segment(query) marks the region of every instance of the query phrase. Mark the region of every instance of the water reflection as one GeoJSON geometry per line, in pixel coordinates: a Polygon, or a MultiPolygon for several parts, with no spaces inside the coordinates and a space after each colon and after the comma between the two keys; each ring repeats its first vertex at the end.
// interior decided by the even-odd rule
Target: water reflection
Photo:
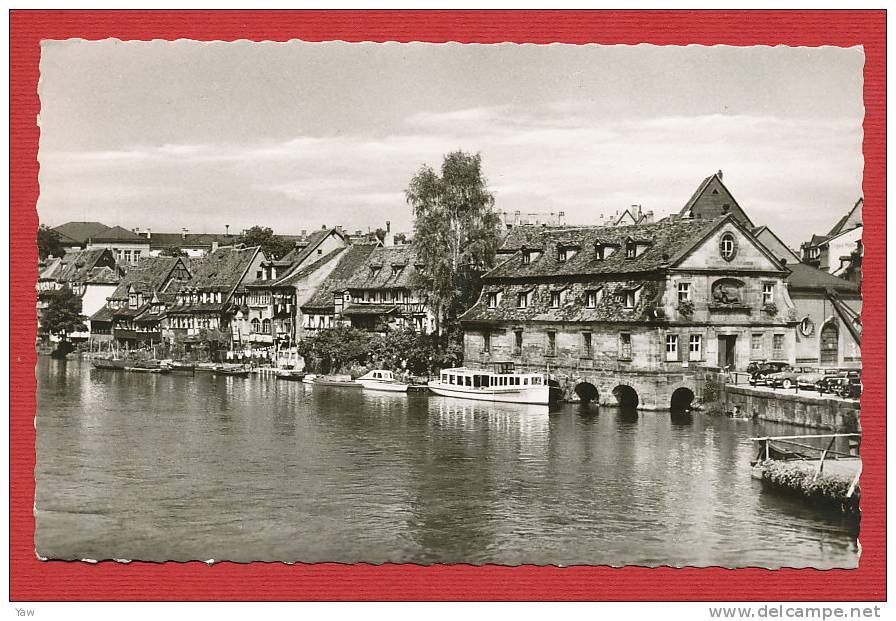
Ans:
{"type": "Polygon", "coordinates": [[[857,561],[854,526],[837,515],[821,514],[792,499],[768,493],[750,478],[751,436],[800,432],[794,428],[677,412],[652,412],[574,404],[558,408],[481,403],[417,394],[399,395],[303,385],[264,378],[139,374],[96,370],[76,360],[68,363],[41,358],[38,367],[36,544],[40,554],[54,558],[215,559],[359,562],[597,564],[854,567],[857,561]]]}

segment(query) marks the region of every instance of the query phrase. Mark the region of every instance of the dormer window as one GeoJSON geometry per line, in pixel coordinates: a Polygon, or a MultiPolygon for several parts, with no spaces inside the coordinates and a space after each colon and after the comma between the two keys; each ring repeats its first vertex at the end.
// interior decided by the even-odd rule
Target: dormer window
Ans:
{"type": "Polygon", "coordinates": [[[625,250],[627,259],[637,258],[637,245],[632,240],[628,240],[626,244],[625,250]]]}
{"type": "Polygon", "coordinates": [[[522,259],[523,265],[528,265],[539,258],[541,254],[540,250],[523,249],[522,254],[522,259]]]}
{"type": "Polygon", "coordinates": [[[371,276],[372,278],[376,278],[380,272],[381,268],[380,266],[371,266],[370,271],[371,269],[371,276]]]}
{"type": "Polygon", "coordinates": [[[488,308],[492,309],[497,308],[500,303],[501,299],[501,292],[497,291],[487,293],[487,302],[488,308]]]}
{"type": "Polygon", "coordinates": [[[566,248],[562,247],[561,246],[558,250],[558,262],[562,263],[566,262],[568,257],[567,254],[568,252],[566,248]]]}
{"type": "Polygon", "coordinates": [[[527,292],[523,292],[518,294],[517,299],[517,307],[522,309],[524,308],[528,308],[530,300],[531,291],[527,292]]]}
{"type": "Polygon", "coordinates": [[[640,288],[635,289],[630,289],[624,290],[621,294],[622,299],[625,310],[630,310],[634,309],[638,302],[640,297],[640,288]]]}
{"type": "Polygon", "coordinates": [[[397,276],[401,273],[402,269],[403,266],[397,265],[393,265],[391,269],[391,274],[393,277],[397,276]]]}
{"type": "Polygon", "coordinates": [[[138,296],[136,292],[133,292],[129,294],[129,307],[133,309],[138,307],[138,296]]]}
{"type": "Polygon", "coordinates": [[[551,308],[559,308],[561,304],[562,291],[552,291],[550,295],[551,295],[551,308]]]}
{"type": "Polygon", "coordinates": [[[597,290],[589,290],[585,292],[585,304],[586,308],[596,308],[602,299],[603,295],[603,289],[599,289],[597,290]]]}

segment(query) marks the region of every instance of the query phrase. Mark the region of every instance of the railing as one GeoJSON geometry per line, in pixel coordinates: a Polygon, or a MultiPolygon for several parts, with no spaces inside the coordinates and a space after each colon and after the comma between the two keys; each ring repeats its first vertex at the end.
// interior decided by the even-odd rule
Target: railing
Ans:
{"type": "MultiPolygon", "coordinates": [[[[822,472],[827,459],[835,460],[843,458],[854,459],[859,457],[858,450],[862,434],[854,433],[834,434],[754,437],[750,440],[759,444],[759,450],[753,464],[763,461],[774,460],[786,461],[793,460],[818,462],[813,477],[814,481],[822,472]],[[830,440],[824,448],[802,442],[809,439],[830,440]],[[843,439],[848,442],[846,452],[834,450],[834,446],[838,439],[843,439]],[[807,450],[816,454],[806,454],[807,450]]],[[[861,470],[861,466],[850,487],[850,496],[856,485],[861,470]]]]}

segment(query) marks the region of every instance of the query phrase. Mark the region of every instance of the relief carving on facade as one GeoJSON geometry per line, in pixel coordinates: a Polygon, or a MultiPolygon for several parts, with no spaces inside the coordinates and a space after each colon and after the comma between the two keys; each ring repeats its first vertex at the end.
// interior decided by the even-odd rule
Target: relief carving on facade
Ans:
{"type": "Polygon", "coordinates": [[[745,304],[743,292],[744,284],[741,280],[726,278],[715,281],[712,286],[711,292],[712,298],[710,303],[714,306],[741,306],[745,304]]]}

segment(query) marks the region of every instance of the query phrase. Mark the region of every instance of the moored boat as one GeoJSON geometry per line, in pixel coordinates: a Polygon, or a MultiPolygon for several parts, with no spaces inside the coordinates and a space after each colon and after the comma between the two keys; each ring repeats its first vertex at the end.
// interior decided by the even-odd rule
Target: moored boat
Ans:
{"type": "Polygon", "coordinates": [[[317,374],[305,374],[305,375],[302,379],[302,383],[307,384],[314,384],[315,380],[318,376],[317,374]]]}
{"type": "Polygon", "coordinates": [[[548,378],[543,373],[520,373],[515,371],[512,363],[498,363],[494,370],[465,368],[465,367],[441,370],[438,380],[433,380],[428,383],[429,390],[437,395],[474,400],[496,402],[538,404],[548,405],[560,399],[560,390],[549,384],[548,378]]]}
{"type": "Polygon", "coordinates": [[[192,374],[195,373],[196,366],[192,363],[181,361],[173,361],[168,364],[168,366],[172,372],[184,373],[188,373],[192,374]]]}
{"type": "Polygon", "coordinates": [[[126,362],[124,359],[104,358],[95,357],[91,361],[94,368],[108,370],[122,370],[126,367],[126,362]]]}
{"type": "Polygon", "coordinates": [[[305,374],[304,372],[295,370],[287,369],[281,369],[276,372],[276,377],[278,380],[293,381],[303,381],[305,374]]]}
{"type": "Polygon", "coordinates": [[[341,387],[352,388],[360,388],[361,384],[352,380],[350,375],[322,375],[317,377],[313,380],[313,384],[319,386],[341,387]]]}
{"type": "Polygon", "coordinates": [[[241,365],[236,366],[222,366],[216,367],[212,372],[217,375],[248,378],[250,371],[241,365]]]}
{"type": "Polygon", "coordinates": [[[392,371],[376,369],[369,372],[355,381],[361,385],[364,390],[369,390],[391,392],[407,392],[409,385],[396,380],[392,371]]]}
{"type": "Polygon", "coordinates": [[[165,374],[170,373],[170,369],[166,366],[158,365],[154,365],[143,363],[137,363],[132,366],[128,366],[124,367],[126,371],[132,372],[145,373],[165,374]]]}

